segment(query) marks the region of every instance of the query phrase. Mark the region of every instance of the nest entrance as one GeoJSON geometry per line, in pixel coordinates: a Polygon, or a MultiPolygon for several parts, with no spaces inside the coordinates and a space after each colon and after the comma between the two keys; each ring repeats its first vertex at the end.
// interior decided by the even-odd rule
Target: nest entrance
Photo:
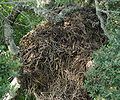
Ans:
{"type": "Polygon", "coordinates": [[[107,37],[101,33],[103,33],[103,32],[100,26],[100,23],[96,15],[95,10],[94,8],[81,8],[81,10],[75,12],[70,14],[64,18],[64,21],[57,24],[47,23],[43,25],[38,26],[36,29],[30,32],[22,38],[20,43],[21,55],[22,60],[23,64],[21,77],[20,79],[24,89],[30,90],[35,93],[37,97],[41,100],[45,100],[49,99],[54,100],[90,100],[90,99],[87,94],[87,92],[81,87],[83,86],[84,74],[88,68],[86,67],[87,62],[91,60],[91,56],[92,52],[98,49],[104,44],[106,43],[107,37]],[[41,91],[43,94],[45,95],[41,95],[41,91]]]}

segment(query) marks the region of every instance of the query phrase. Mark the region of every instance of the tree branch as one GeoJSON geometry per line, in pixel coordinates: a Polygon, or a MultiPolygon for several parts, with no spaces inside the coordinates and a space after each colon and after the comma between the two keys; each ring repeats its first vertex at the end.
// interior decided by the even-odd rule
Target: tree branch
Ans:
{"type": "Polygon", "coordinates": [[[20,4],[16,4],[18,5],[14,7],[10,15],[4,19],[4,31],[5,41],[7,45],[9,50],[12,54],[17,55],[19,52],[19,50],[14,41],[12,34],[13,34],[13,30],[12,27],[18,15],[23,11],[35,11],[28,6],[26,6],[22,3],[18,3],[20,4]]]}
{"type": "Polygon", "coordinates": [[[34,14],[34,8],[31,7],[24,4],[24,3],[20,3],[16,5],[13,9],[11,13],[7,18],[9,21],[11,25],[12,26],[16,19],[19,14],[23,11],[29,12],[33,12],[34,14]]]}
{"type": "Polygon", "coordinates": [[[18,79],[15,77],[10,84],[10,89],[8,93],[7,93],[3,96],[3,100],[10,100],[16,96],[16,93],[20,87],[20,84],[18,83],[18,79]]]}
{"type": "Polygon", "coordinates": [[[5,41],[7,45],[9,50],[12,54],[17,55],[19,51],[18,47],[15,45],[14,40],[12,36],[13,32],[13,30],[9,22],[9,21],[6,20],[8,19],[4,20],[4,31],[5,41]]]}
{"type": "Polygon", "coordinates": [[[66,15],[67,15],[76,11],[80,10],[81,8],[79,6],[71,5],[72,6],[67,6],[62,9],[59,13],[55,13],[54,9],[45,9],[43,8],[35,9],[35,13],[38,13],[36,14],[41,15],[46,19],[51,22],[55,24],[63,21],[66,15]]]}
{"type": "Polygon", "coordinates": [[[95,1],[96,12],[96,16],[97,15],[99,20],[100,20],[101,27],[105,35],[109,38],[109,35],[105,26],[105,22],[101,14],[99,6],[99,2],[96,0],[95,1]]]}

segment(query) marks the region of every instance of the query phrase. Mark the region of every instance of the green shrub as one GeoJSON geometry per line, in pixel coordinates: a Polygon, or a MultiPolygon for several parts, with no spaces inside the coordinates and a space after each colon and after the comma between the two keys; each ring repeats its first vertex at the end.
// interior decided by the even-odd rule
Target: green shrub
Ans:
{"type": "Polygon", "coordinates": [[[11,54],[9,53],[11,52],[6,51],[5,53],[4,48],[3,46],[0,46],[0,99],[9,89],[9,85],[13,77],[14,77],[18,75],[17,71],[18,73],[18,69],[20,65],[20,64],[19,60],[16,58],[11,54]]]}
{"type": "Polygon", "coordinates": [[[120,34],[120,30],[116,30],[116,34],[112,36],[108,45],[103,47],[95,53],[94,54],[93,56],[94,60],[93,60],[95,64],[94,66],[90,68],[86,74],[85,87],[93,98],[97,98],[94,100],[103,100],[101,99],[110,100],[120,100],[120,34]]]}
{"type": "MultiPolygon", "coordinates": [[[[120,3],[119,0],[108,0],[110,1],[105,1],[105,3],[107,7],[109,12],[107,21],[106,26],[108,32],[110,36],[109,37],[109,43],[93,54],[93,58],[94,66],[89,69],[86,73],[86,77],[84,85],[87,90],[90,94],[95,100],[120,100],[120,5],[119,7],[120,3]]],[[[105,7],[104,9],[106,9],[105,7]]]]}

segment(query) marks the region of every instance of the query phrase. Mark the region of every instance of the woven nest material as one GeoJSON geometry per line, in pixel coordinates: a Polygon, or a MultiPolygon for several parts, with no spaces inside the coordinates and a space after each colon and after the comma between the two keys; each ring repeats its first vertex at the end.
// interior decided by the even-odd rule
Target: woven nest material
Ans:
{"type": "Polygon", "coordinates": [[[94,8],[81,8],[81,10],[75,12],[70,14],[64,18],[64,21],[57,24],[53,24],[48,22],[47,23],[43,25],[39,25],[36,29],[30,32],[21,39],[20,44],[22,62],[23,62],[21,77],[20,79],[24,89],[26,89],[35,93],[40,100],[90,100],[89,96],[88,98],[87,92],[81,87],[83,86],[84,74],[87,70],[88,69],[86,65],[88,61],[91,61],[91,55],[95,50],[99,49],[102,45],[106,43],[107,39],[107,38],[103,33],[102,35],[103,32],[100,26],[100,23],[96,15],[95,10],[94,8]],[[42,91],[42,96],[41,94],[42,91]]]}

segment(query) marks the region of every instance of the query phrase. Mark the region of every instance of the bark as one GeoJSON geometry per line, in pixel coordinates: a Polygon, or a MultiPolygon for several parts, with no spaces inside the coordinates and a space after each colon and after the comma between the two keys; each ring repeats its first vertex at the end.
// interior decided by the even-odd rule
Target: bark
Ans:
{"type": "Polygon", "coordinates": [[[18,15],[23,11],[33,11],[33,9],[32,9],[28,6],[26,6],[22,3],[18,3],[20,4],[16,4],[18,5],[14,7],[10,15],[4,19],[4,31],[5,41],[7,45],[9,50],[12,54],[17,55],[19,52],[19,50],[15,43],[12,34],[13,36],[13,31],[14,31],[12,27],[18,15]]]}
{"type": "MultiPolygon", "coordinates": [[[[96,13],[96,15],[97,15],[99,20],[100,20],[101,27],[103,30],[105,35],[109,38],[110,38],[109,34],[106,28],[104,19],[101,14],[101,11],[99,7],[99,3],[98,0],[95,0],[96,13]]],[[[107,11],[107,13],[108,13],[108,12],[107,11]]]]}
{"type": "Polygon", "coordinates": [[[12,34],[13,34],[13,30],[9,22],[10,21],[4,20],[4,31],[5,41],[7,45],[9,50],[12,54],[17,55],[19,51],[19,50],[14,41],[12,34]]]}

